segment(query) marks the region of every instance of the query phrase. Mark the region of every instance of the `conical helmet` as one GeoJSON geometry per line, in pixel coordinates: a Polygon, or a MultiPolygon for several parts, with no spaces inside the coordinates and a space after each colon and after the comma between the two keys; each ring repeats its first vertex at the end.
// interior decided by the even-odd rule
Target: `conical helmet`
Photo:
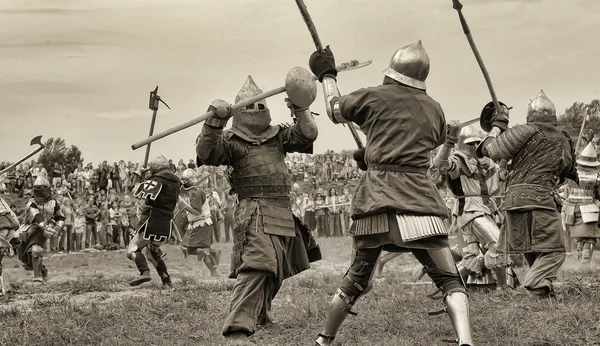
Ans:
{"type": "MultiPolygon", "coordinates": [[[[252,76],[248,75],[247,79],[235,98],[235,102],[236,104],[247,100],[258,95],[262,94],[263,92],[257,85],[254,81],[252,76]]],[[[254,104],[256,106],[256,110],[267,109],[266,98],[254,104]]]]}
{"type": "Polygon", "coordinates": [[[383,71],[385,75],[403,84],[422,90],[426,90],[426,85],[425,81],[428,76],[430,68],[430,61],[428,55],[423,46],[420,40],[415,43],[408,45],[397,50],[394,54],[391,60],[388,68],[383,71]]]}
{"type": "Polygon", "coordinates": [[[577,164],[582,166],[589,167],[596,167],[600,166],[600,162],[598,162],[597,157],[597,153],[595,149],[594,145],[591,141],[583,150],[580,155],[579,159],[576,160],[577,164]]]}
{"type": "Polygon", "coordinates": [[[33,186],[45,187],[49,187],[50,185],[49,181],[45,178],[43,176],[39,175],[35,180],[33,186]]]}
{"type": "MultiPolygon", "coordinates": [[[[271,128],[270,124],[271,122],[270,112],[264,99],[255,103],[234,111],[233,116],[232,129],[237,129],[249,137],[253,138],[260,137],[265,133],[265,131],[271,128]]],[[[263,92],[254,81],[251,75],[247,79],[235,98],[235,103],[243,102],[253,97],[263,93],[263,92]]]]}
{"type": "Polygon", "coordinates": [[[528,106],[527,119],[526,117],[527,122],[550,122],[557,123],[556,110],[555,106],[553,103],[546,95],[542,89],[535,99],[531,100],[528,106]]]}

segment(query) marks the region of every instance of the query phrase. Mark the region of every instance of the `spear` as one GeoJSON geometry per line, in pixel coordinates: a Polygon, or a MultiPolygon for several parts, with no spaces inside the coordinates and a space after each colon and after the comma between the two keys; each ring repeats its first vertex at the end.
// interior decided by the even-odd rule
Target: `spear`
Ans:
{"type": "Polygon", "coordinates": [[[466,36],[470,46],[474,54],[477,61],[482,72],[490,93],[496,112],[499,112],[501,108],[494,90],[490,77],[479,52],[472,37],[470,29],[462,12],[463,5],[461,4],[459,0],[452,0],[453,4],[453,8],[458,12],[459,17],[463,31],[466,36]]]}

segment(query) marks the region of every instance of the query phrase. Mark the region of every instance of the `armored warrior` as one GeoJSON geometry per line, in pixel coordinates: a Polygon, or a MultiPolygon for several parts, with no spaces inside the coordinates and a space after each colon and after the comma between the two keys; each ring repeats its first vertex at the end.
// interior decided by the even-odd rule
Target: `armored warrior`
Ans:
{"type": "Polygon", "coordinates": [[[6,294],[3,277],[3,272],[2,261],[5,255],[10,258],[14,257],[15,253],[11,241],[13,239],[15,232],[19,227],[18,217],[15,214],[7,202],[0,197],[0,284],[2,292],[2,295],[6,294]]]}
{"type": "Polygon", "coordinates": [[[50,184],[47,179],[40,175],[36,179],[33,186],[33,198],[29,200],[26,207],[27,209],[23,224],[14,236],[19,238],[20,243],[18,247],[18,257],[25,269],[34,273],[34,284],[39,285],[48,281],[48,270],[43,264],[43,258],[45,255],[45,248],[46,242],[50,237],[59,233],[64,225],[65,218],[63,214],[59,203],[52,195],[50,184]]]}
{"type": "Polygon", "coordinates": [[[506,249],[509,254],[523,254],[530,267],[524,279],[524,287],[532,294],[539,297],[549,297],[554,295],[553,282],[566,257],[557,187],[567,179],[578,180],[575,164],[575,153],[572,141],[568,134],[558,128],[555,106],[541,90],[539,95],[528,104],[527,123],[508,128],[508,109],[504,104],[498,112],[491,101],[482,109],[481,124],[483,129],[490,132],[483,142],[476,148],[478,157],[486,156],[497,162],[503,159],[511,162],[508,172],[504,206],[506,222],[501,234],[498,248],[502,250],[506,249]]]}
{"type": "MultiPolygon", "coordinates": [[[[206,194],[197,184],[195,180],[195,172],[191,169],[186,169],[182,175],[182,182],[183,184],[180,197],[180,201],[187,214],[187,230],[183,238],[181,247],[185,257],[189,255],[196,255],[199,262],[204,262],[213,277],[218,277],[217,268],[219,264],[221,250],[212,248],[213,232],[213,222],[211,217],[211,213],[209,199],[206,194]]],[[[205,176],[210,174],[208,172],[205,176]]]]}
{"type": "Polygon", "coordinates": [[[140,273],[139,277],[133,280],[128,284],[135,286],[151,281],[150,272],[144,251],[155,268],[164,286],[172,287],[172,282],[168,273],[161,246],[171,237],[173,224],[174,211],[177,204],[181,187],[181,181],[172,171],[168,161],[164,156],[160,155],[149,164],[149,178],[137,186],[132,196],[144,201],[136,232],[127,249],[127,258],[135,262],[136,266],[140,273]]]}
{"type": "Polygon", "coordinates": [[[323,85],[328,116],[335,123],[355,122],[367,136],[366,147],[354,153],[354,157],[361,169],[366,171],[360,180],[352,202],[352,217],[354,221],[349,232],[353,239],[353,256],[352,263],[331,303],[328,319],[316,342],[317,346],[330,345],[348,314],[353,314],[352,307],[360,297],[370,291],[376,263],[381,251],[411,252],[427,269],[427,273],[444,296],[443,300],[460,345],[472,345],[468,295],[449,248],[447,231],[443,221],[448,215],[446,206],[440,192],[427,174],[430,163],[430,151],[444,143],[446,135],[446,122],[441,106],[426,93],[426,79],[430,69],[429,57],[420,41],[396,50],[385,73],[382,85],[358,90],[341,97],[337,86],[334,56],[329,48],[322,52],[314,52],[308,63],[323,85]]]}
{"type": "MultiPolygon", "coordinates": [[[[271,303],[284,280],[309,268],[309,262],[320,259],[320,253],[306,227],[292,214],[290,197],[291,181],[284,158],[290,152],[312,153],[312,145],[317,137],[316,124],[308,108],[299,108],[288,100],[288,106],[292,109],[297,121],[291,126],[272,126],[270,112],[264,100],[234,111],[227,102],[215,99],[209,107],[216,115],[206,121],[196,144],[197,160],[198,165],[227,165],[232,167],[231,178],[232,193],[237,193],[239,202],[235,214],[234,240],[230,277],[236,279],[228,317],[221,332],[231,344],[245,345],[250,344],[248,337],[255,332],[257,326],[271,323],[270,313],[271,303]],[[222,130],[232,116],[233,120],[231,130],[222,130]]],[[[262,93],[262,92],[250,75],[234,100],[236,104],[262,93]]]]}
{"type": "Polygon", "coordinates": [[[460,234],[457,238],[461,244],[462,259],[458,264],[459,270],[468,285],[480,285],[485,286],[495,284],[498,290],[504,290],[509,283],[514,289],[514,272],[510,268],[507,256],[497,251],[500,230],[496,223],[493,215],[497,207],[492,197],[500,191],[499,166],[487,157],[476,158],[476,149],[482,140],[474,136],[463,139],[464,149],[449,153],[456,145],[461,128],[459,122],[452,122],[449,126],[449,134],[446,138],[446,142],[437,153],[430,171],[437,171],[446,178],[447,185],[458,200],[454,203],[452,213],[460,234]]]}
{"type": "Polygon", "coordinates": [[[579,180],[579,185],[574,188],[567,188],[567,199],[565,205],[565,222],[570,231],[570,235],[576,242],[577,246],[578,260],[583,264],[590,266],[597,239],[600,235],[600,230],[598,227],[598,219],[600,200],[600,171],[596,151],[592,142],[590,142],[581,153],[579,159],[576,161],[579,180]]]}

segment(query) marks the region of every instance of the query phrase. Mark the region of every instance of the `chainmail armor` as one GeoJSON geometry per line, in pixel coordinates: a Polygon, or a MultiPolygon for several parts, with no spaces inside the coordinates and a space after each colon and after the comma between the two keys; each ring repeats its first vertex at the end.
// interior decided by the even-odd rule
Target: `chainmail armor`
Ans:
{"type": "Polygon", "coordinates": [[[502,159],[509,160],[513,158],[521,149],[538,131],[536,127],[530,124],[524,124],[515,126],[502,133],[502,135],[498,137],[496,141],[492,141],[486,146],[487,156],[494,161],[499,161],[502,159]]]}

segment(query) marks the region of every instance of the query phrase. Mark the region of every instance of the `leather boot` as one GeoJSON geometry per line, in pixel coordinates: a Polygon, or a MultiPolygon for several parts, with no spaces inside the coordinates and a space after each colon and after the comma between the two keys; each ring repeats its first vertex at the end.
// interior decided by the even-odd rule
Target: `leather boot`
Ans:
{"type": "Polygon", "coordinates": [[[144,255],[140,252],[134,252],[134,261],[136,266],[140,273],[140,276],[129,283],[130,286],[137,286],[143,283],[151,281],[150,273],[146,259],[144,255]]]}

